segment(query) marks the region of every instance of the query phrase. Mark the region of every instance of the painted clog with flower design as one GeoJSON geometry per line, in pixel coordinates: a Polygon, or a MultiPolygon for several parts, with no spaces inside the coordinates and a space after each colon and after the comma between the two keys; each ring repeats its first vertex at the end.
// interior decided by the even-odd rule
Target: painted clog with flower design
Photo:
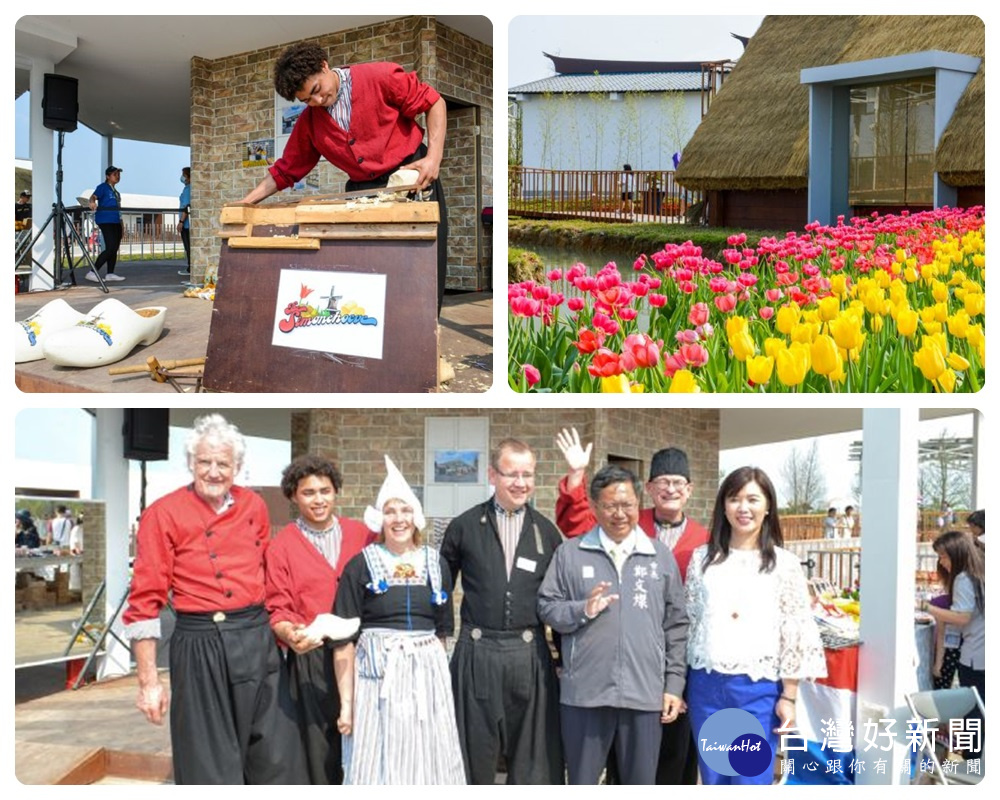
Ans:
{"type": "Polygon", "coordinates": [[[15,323],[15,363],[26,363],[44,358],[43,346],[46,339],[56,332],[72,327],[85,318],[85,314],[74,309],[64,300],[60,298],[49,302],[24,320],[15,323]]]}
{"type": "Polygon", "coordinates": [[[107,299],[96,305],[85,318],[72,327],[58,332],[47,339],[44,346],[45,358],[55,365],[76,367],[92,367],[108,365],[123,359],[139,344],[146,345],[154,343],[162,333],[165,321],[166,308],[161,306],[142,308],[135,310],[115,299],[107,299]]]}

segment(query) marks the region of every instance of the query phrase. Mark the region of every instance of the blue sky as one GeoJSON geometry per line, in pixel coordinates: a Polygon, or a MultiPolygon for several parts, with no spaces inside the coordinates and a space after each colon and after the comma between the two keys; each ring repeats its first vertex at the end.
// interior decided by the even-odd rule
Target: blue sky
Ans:
{"type": "MultiPolygon", "coordinates": [[[[122,180],[118,188],[125,193],[171,196],[178,196],[182,188],[179,180],[181,168],[190,164],[190,148],[116,139],[113,148],[115,165],[123,169],[122,180]]],[[[64,185],[63,200],[66,205],[73,205],[76,195],[91,191],[104,180],[103,168],[100,159],[100,136],[81,123],[75,132],[66,134],[63,156],[64,185]]],[[[15,101],[15,157],[29,159],[29,137],[30,93],[25,93],[15,101]]]]}

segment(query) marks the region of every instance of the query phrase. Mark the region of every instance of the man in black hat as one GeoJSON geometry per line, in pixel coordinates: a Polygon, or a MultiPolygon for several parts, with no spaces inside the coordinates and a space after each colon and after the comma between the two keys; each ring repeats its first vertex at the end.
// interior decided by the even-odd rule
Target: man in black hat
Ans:
{"type": "MultiPolygon", "coordinates": [[[[709,533],[701,524],[687,517],[684,511],[692,492],[689,462],[686,452],[676,447],[668,447],[654,453],[651,460],[649,479],[644,488],[654,505],[639,512],[638,526],[650,537],[657,539],[672,551],[683,581],[694,549],[708,542],[709,533]]],[[[569,469],[559,485],[559,495],[556,506],[556,524],[567,537],[577,537],[592,529],[597,521],[587,499],[585,479],[593,444],[583,447],[576,429],[563,429],[556,437],[557,445],[563,453],[569,469]]],[[[681,714],[674,722],[664,725],[656,781],[658,785],[694,785],[697,781],[697,754],[692,745],[690,723],[686,714],[681,714]]],[[[615,771],[613,759],[609,759],[609,777],[613,780],[615,771]]]]}

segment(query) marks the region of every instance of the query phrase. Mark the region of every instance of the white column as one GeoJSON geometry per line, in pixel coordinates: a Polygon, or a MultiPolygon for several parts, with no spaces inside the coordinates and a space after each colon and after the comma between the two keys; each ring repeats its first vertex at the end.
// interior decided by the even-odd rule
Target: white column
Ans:
{"type": "MultiPolygon", "coordinates": [[[[49,59],[32,56],[29,81],[30,97],[29,141],[32,172],[33,238],[50,214],[54,200],[55,175],[54,132],[45,128],[43,124],[42,99],[44,94],[44,73],[54,71],[54,63],[49,59]]],[[[33,256],[49,273],[53,272],[54,261],[53,242],[53,227],[51,223],[34,245],[33,256]]],[[[30,290],[45,290],[53,288],[53,278],[33,264],[30,286],[30,290]]]]}
{"type": "MultiPolygon", "coordinates": [[[[907,776],[900,776],[900,766],[906,755],[905,721],[908,715],[902,694],[915,690],[914,587],[915,583],[918,469],[918,409],[912,407],[901,409],[865,409],[863,413],[863,511],[861,535],[862,558],[860,592],[862,606],[857,705],[856,753],[867,767],[855,777],[858,784],[891,785],[908,783],[907,776]],[[893,731],[895,745],[888,751],[865,749],[866,721],[897,718],[893,731]],[[873,765],[878,758],[887,761],[885,774],[877,774],[873,765]]],[[[882,747],[886,739],[876,739],[882,747]]]]}
{"type": "MultiPolygon", "coordinates": [[[[128,486],[129,461],[124,458],[122,433],[124,414],[123,409],[97,409],[94,430],[93,496],[104,500],[106,505],[106,544],[105,567],[106,584],[105,603],[105,619],[110,618],[129,586],[128,542],[129,536],[129,505],[128,486]]],[[[131,670],[130,653],[110,635],[106,642],[107,654],[98,667],[98,679],[126,674],[131,670]]],[[[114,626],[121,636],[121,621],[114,626]]]]}
{"type": "Polygon", "coordinates": [[[981,459],[982,457],[980,443],[985,434],[984,417],[975,409],[972,413],[973,429],[972,488],[971,506],[973,510],[983,508],[988,497],[987,472],[981,459]]]}

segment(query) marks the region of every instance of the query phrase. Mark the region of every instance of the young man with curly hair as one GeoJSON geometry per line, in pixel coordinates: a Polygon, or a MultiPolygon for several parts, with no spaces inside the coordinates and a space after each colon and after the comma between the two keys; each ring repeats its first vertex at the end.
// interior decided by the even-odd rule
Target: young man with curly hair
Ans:
{"type": "Polygon", "coordinates": [[[437,91],[395,63],[378,62],[331,68],[326,52],[316,44],[300,43],[288,47],[276,61],[274,79],[275,91],[287,100],[298,100],[308,106],[297,119],[283,154],[269,169],[268,174],[241,202],[256,203],[304,178],[315,166],[321,156],[348,175],[347,191],[384,188],[390,175],[402,166],[418,171],[417,185],[430,191],[440,207],[438,272],[438,299],[440,311],[446,272],[447,216],[439,178],[446,128],[446,103],[437,91]],[[424,130],[414,119],[421,114],[426,114],[427,141],[424,145],[424,130]]]}

